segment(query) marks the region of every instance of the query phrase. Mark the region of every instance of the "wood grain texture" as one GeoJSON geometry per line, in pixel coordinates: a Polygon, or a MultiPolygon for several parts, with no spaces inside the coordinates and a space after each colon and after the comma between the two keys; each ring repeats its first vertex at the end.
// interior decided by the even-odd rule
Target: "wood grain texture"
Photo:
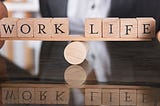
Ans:
{"type": "Polygon", "coordinates": [[[1,33],[1,37],[12,37],[10,38],[15,37],[17,37],[18,32],[17,34],[17,27],[18,29],[17,25],[17,21],[20,19],[16,18],[3,18],[1,21],[0,25],[1,33]]]}
{"type": "Polygon", "coordinates": [[[104,19],[103,20],[103,37],[106,38],[120,38],[120,22],[119,18],[106,18],[104,19]]]}
{"type": "Polygon", "coordinates": [[[98,18],[89,18],[85,20],[85,37],[94,38],[98,38],[102,37],[102,32],[103,34],[102,29],[102,19],[98,18]]]}
{"type": "Polygon", "coordinates": [[[71,64],[80,64],[86,59],[88,51],[88,46],[86,42],[71,42],[71,43],[67,45],[64,51],[64,56],[67,62],[71,64]]]}
{"type": "Polygon", "coordinates": [[[137,29],[138,31],[137,27],[138,29],[137,24],[137,20],[134,18],[121,18],[120,21],[120,33],[122,38],[137,38],[137,29]]]}
{"type": "Polygon", "coordinates": [[[145,38],[143,39],[148,38],[154,38],[155,36],[155,31],[156,27],[155,29],[156,24],[155,19],[151,18],[136,18],[138,23],[138,38],[145,38]]]}
{"type": "Polygon", "coordinates": [[[18,34],[18,37],[23,37],[21,38],[26,37],[24,38],[32,37],[33,39],[34,35],[34,20],[36,19],[32,18],[29,18],[25,19],[26,18],[18,20],[17,24],[18,30],[17,28],[18,32],[17,30],[18,34]]]}

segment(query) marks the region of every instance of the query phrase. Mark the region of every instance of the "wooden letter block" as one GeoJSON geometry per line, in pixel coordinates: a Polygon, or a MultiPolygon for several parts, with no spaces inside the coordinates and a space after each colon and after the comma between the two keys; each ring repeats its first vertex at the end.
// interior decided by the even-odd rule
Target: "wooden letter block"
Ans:
{"type": "Polygon", "coordinates": [[[120,24],[119,26],[120,23],[119,18],[105,18],[103,21],[103,37],[106,38],[120,38],[120,30],[119,32],[120,28],[120,24]]]}
{"type": "Polygon", "coordinates": [[[92,105],[90,106],[95,105],[101,105],[101,89],[85,89],[85,105],[92,105]]]}
{"type": "Polygon", "coordinates": [[[27,37],[31,37],[31,39],[34,35],[33,31],[34,33],[34,20],[36,19],[29,18],[27,19],[22,19],[18,20],[17,24],[18,28],[18,37],[25,37],[23,38],[27,37]]]}
{"type": "Polygon", "coordinates": [[[120,26],[121,32],[120,35],[121,33],[121,38],[137,38],[137,20],[134,18],[124,18],[120,19],[120,26]]]}
{"type": "Polygon", "coordinates": [[[35,88],[35,104],[49,104],[51,101],[50,97],[51,98],[49,95],[51,93],[50,90],[51,92],[50,88],[35,88]]]}
{"type": "Polygon", "coordinates": [[[154,102],[156,101],[153,101],[157,98],[154,97],[154,94],[152,90],[137,90],[137,106],[154,106],[154,102]]]}
{"type": "Polygon", "coordinates": [[[51,30],[52,28],[51,24],[52,20],[52,18],[38,18],[40,19],[37,18],[34,22],[34,37],[41,38],[41,37],[50,38],[53,33],[53,30],[51,30]]]}
{"type": "Polygon", "coordinates": [[[136,105],[136,90],[120,90],[120,105],[126,105],[124,106],[130,105],[128,106],[136,105]]]}
{"type": "Polygon", "coordinates": [[[18,104],[18,100],[19,96],[18,98],[19,94],[18,96],[19,93],[18,88],[2,88],[2,103],[5,104],[18,104]]]}
{"type": "Polygon", "coordinates": [[[59,86],[61,87],[56,87],[51,89],[50,91],[51,91],[49,95],[50,99],[49,105],[50,104],[68,104],[69,102],[70,96],[70,92],[69,88],[68,88],[64,86],[59,86]]]}
{"type": "Polygon", "coordinates": [[[17,24],[18,18],[3,18],[1,21],[0,25],[1,33],[1,37],[17,37],[17,24]]]}
{"type": "Polygon", "coordinates": [[[61,37],[62,35],[62,37],[70,35],[69,34],[69,19],[67,18],[55,18],[53,19],[52,20],[53,32],[52,36],[53,34],[53,37],[61,37]]]}
{"type": "Polygon", "coordinates": [[[85,20],[85,37],[96,38],[94,37],[98,38],[102,37],[102,19],[94,18],[89,18],[85,20]]]}
{"type": "Polygon", "coordinates": [[[35,99],[34,88],[19,88],[19,104],[34,104],[35,100],[33,99],[35,99]]]}
{"type": "Polygon", "coordinates": [[[155,30],[156,24],[155,19],[151,18],[137,18],[138,24],[138,38],[145,38],[143,39],[150,38],[148,39],[155,37],[155,30]]]}
{"type": "Polygon", "coordinates": [[[111,105],[118,106],[119,104],[119,89],[103,89],[102,92],[102,105],[113,106],[111,105]]]}

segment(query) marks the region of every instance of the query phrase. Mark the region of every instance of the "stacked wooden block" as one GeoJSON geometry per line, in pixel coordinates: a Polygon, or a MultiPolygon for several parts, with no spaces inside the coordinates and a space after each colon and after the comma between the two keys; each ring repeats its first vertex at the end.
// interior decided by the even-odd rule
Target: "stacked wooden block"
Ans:
{"type": "Polygon", "coordinates": [[[3,18],[0,22],[0,39],[7,40],[11,39],[28,40],[51,40],[64,41],[68,40],[72,41],[77,40],[81,41],[96,40],[112,41],[117,40],[123,41],[124,40],[144,40],[153,38],[155,34],[155,20],[152,18],[106,18],[102,19],[98,18],[92,18],[86,19],[85,24],[85,35],[79,36],[74,37],[69,35],[69,20],[66,18],[28,18],[24,19],[16,18],[3,18]]]}
{"type": "MultiPolygon", "coordinates": [[[[84,105],[88,105],[91,106],[95,105],[97,106],[101,105],[112,106],[158,106],[160,105],[160,99],[159,92],[160,90],[157,88],[146,87],[140,86],[131,86],[111,85],[85,85],[84,87],[80,88],[78,88],[82,91],[83,91],[84,100],[84,105]]],[[[1,85],[2,91],[1,89],[2,97],[2,103],[5,104],[69,104],[70,96],[71,92],[71,88],[66,86],[67,85],[59,84],[23,84],[12,83],[8,84],[3,84],[1,85]]]]}

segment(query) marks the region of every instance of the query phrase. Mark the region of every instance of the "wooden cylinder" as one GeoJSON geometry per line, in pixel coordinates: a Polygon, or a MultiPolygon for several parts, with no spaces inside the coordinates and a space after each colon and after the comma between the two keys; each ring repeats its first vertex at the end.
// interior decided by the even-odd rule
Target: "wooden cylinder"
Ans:
{"type": "Polygon", "coordinates": [[[67,62],[71,64],[75,64],[73,65],[77,64],[80,64],[86,59],[88,50],[88,46],[87,43],[83,42],[71,42],[71,43],[67,45],[64,51],[64,56],[67,62]]]}
{"type": "MultiPolygon", "coordinates": [[[[5,18],[3,17],[8,17],[8,13],[7,9],[4,4],[0,1],[0,19],[5,18]]],[[[1,49],[4,44],[4,41],[0,41],[0,47],[1,49]]]]}
{"type": "Polygon", "coordinates": [[[72,65],[68,67],[65,71],[64,76],[64,78],[67,84],[73,87],[78,87],[84,84],[87,78],[87,77],[91,71],[91,68],[88,62],[86,61],[85,60],[82,64],[78,65],[72,65]]]}
{"type": "Polygon", "coordinates": [[[160,43],[160,30],[157,34],[157,38],[160,43]]]}

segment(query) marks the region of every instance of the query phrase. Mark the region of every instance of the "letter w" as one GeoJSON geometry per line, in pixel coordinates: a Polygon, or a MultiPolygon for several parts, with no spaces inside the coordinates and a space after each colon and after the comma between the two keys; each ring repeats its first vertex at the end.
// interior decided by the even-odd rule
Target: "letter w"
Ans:
{"type": "Polygon", "coordinates": [[[15,26],[16,25],[11,25],[13,26],[3,24],[3,27],[6,34],[9,34],[7,33],[11,34],[12,33],[15,26]]]}

